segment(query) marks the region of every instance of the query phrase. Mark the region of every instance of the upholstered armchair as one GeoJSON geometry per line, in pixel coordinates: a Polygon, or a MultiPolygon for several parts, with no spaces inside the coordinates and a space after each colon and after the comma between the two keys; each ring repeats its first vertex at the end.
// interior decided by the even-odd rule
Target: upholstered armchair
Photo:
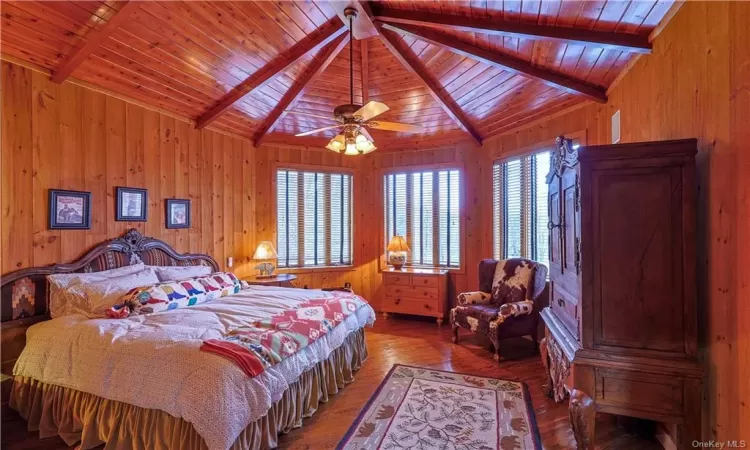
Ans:
{"type": "Polygon", "coordinates": [[[530,335],[538,351],[538,343],[539,313],[548,303],[547,295],[542,295],[545,290],[548,269],[544,265],[527,259],[515,258],[502,261],[487,259],[479,263],[479,291],[459,294],[457,306],[450,311],[450,321],[453,333],[452,342],[458,343],[459,327],[487,336],[495,347],[494,359],[500,361],[499,342],[503,339],[530,335]]]}

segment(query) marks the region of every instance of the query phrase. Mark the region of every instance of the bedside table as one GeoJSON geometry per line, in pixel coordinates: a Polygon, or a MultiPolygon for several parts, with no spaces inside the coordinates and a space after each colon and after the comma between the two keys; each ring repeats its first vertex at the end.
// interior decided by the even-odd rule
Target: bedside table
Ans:
{"type": "Polygon", "coordinates": [[[277,274],[276,276],[272,277],[259,278],[254,276],[252,277],[243,278],[244,281],[251,285],[259,285],[270,286],[287,287],[294,288],[292,281],[296,280],[298,276],[291,274],[277,274]]]}

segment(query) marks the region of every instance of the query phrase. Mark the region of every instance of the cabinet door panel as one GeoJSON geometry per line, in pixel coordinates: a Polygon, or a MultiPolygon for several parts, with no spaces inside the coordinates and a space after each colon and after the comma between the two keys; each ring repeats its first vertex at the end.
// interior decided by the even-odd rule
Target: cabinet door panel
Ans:
{"type": "Polygon", "coordinates": [[[601,170],[592,172],[592,215],[595,219],[592,230],[591,243],[594,249],[593,278],[594,344],[600,346],[613,346],[664,352],[684,352],[683,294],[682,227],[682,204],[681,173],[679,167],[667,166],[640,169],[601,170]]]}

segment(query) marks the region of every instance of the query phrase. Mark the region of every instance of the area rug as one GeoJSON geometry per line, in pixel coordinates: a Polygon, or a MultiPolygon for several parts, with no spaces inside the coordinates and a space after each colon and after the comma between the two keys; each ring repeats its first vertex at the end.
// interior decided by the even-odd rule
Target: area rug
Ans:
{"type": "Polygon", "coordinates": [[[390,371],[339,444],[337,450],[405,449],[416,450],[505,450],[528,449],[541,450],[539,434],[527,388],[524,383],[396,364],[390,371]]]}

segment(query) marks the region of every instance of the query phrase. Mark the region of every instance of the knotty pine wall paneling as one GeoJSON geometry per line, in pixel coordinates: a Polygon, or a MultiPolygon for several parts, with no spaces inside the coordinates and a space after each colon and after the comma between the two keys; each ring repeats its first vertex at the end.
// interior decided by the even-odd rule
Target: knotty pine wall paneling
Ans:
{"type": "Polygon", "coordinates": [[[48,75],[3,61],[1,68],[2,96],[2,272],[75,259],[92,246],[106,239],[118,236],[132,226],[147,235],[162,239],[181,252],[198,252],[212,254],[223,268],[229,255],[235,258],[235,270],[240,276],[253,273],[249,261],[256,243],[253,217],[255,208],[254,159],[255,150],[249,142],[208,130],[198,131],[189,123],[68,82],[59,85],[50,82],[48,75]],[[92,222],[90,230],[48,230],[48,190],[53,188],[91,191],[92,222]],[[144,222],[115,222],[115,186],[148,188],[148,220],[144,222]],[[192,228],[166,230],[165,225],[165,201],[168,197],[192,199],[192,228]]]}
{"type": "Polygon", "coordinates": [[[701,347],[707,373],[704,389],[706,407],[704,439],[720,440],[750,439],[750,286],[747,269],[750,265],[750,109],[750,33],[750,2],[686,2],[654,41],[654,53],[640,58],[609,93],[609,102],[605,105],[590,105],[567,114],[486,141],[483,150],[490,153],[512,153],[517,149],[549,142],[557,135],[585,130],[588,144],[611,144],[610,118],[615,111],[621,110],[621,143],[697,137],[699,141],[698,166],[698,258],[697,279],[700,310],[701,347]]]}

